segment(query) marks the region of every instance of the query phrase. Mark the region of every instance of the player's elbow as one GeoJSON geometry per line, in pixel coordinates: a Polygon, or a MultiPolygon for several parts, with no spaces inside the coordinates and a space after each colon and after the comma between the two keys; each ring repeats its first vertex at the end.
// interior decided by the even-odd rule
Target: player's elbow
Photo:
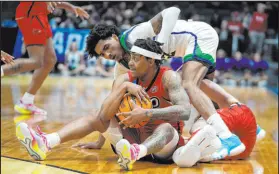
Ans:
{"type": "Polygon", "coordinates": [[[170,13],[176,16],[180,16],[179,15],[181,11],[179,8],[175,7],[170,7],[166,9],[165,9],[162,14],[163,14],[164,17],[164,14],[169,13],[170,13]]]}
{"type": "Polygon", "coordinates": [[[181,108],[182,113],[181,111],[181,118],[180,116],[181,120],[187,121],[189,119],[191,111],[190,104],[189,106],[187,105],[188,106],[185,105],[181,106],[182,110],[181,108]]]}

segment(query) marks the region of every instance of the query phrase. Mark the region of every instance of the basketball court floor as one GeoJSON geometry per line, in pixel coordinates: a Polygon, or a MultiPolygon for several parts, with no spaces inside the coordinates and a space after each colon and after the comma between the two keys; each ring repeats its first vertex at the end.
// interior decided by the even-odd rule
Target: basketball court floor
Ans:
{"type": "Polygon", "coordinates": [[[8,77],[1,79],[1,173],[6,174],[25,174],[38,173],[42,174],[79,173],[128,173],[139,174],[152,173],[166,174],[170,173],[175,174],[181,173],[194,174],[261,174],[273,174],[278,173],[278,97],[265,89],[253,88],[225,88],[243,103],[247,104],[254,112],[261,127],[266,130],[267,134],[263,140],[257,143],[249,159],[238,161],[220,161],[212,163],[207,163],[199,164],[192,168],[179,168],[175,165],[161,165],[148,162],[136,162],[133,171],[126,172],[119,167],[116,162],[118,158],[113,153],[107,141],[101,150],[94,150],[75,148],[70,147],[77,143],[94,141],[98,138],[98,133],[94,133],[82,139],[68,142],[52,149],[47,156],[47,160],[39,162],[31,159],[25,149],[16,138],[15,133],[15,124],[20,121],[26,121],[33,125],[33,127],[40,126],[43,132],[49,133],[57,130],[70,121],[88,114],[94,108],[99,108],[110,90],[112,83],[112,79],[104,79],[92,77],[60,77],[50,76],[45,82],[35,99],[36,106],[46,109],[48,113],[47,117],[22,115],[16,115],[13,110],[13,105],[23,94],[26,90],[31,79],[31,75],[20,75],[18,76],[8,77]]]}

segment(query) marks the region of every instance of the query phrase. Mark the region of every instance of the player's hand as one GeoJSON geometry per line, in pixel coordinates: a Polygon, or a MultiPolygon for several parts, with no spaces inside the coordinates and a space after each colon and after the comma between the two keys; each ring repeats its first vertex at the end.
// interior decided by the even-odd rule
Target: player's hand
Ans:
{"type": "Polygon", "coordinates": [[[54,11],[57,5],[61,4],[61,2],[58,2],[52,1],[50,2],[46,2],[48,11],[51,13],[54,11]]]}
{"type": "Polygon", "coordinates": [[[5,52],[1,50],[1,59],[4,63],[9,64],[14,64],[14,59],[13,61],[14,57],[5,52]]]}
{"type": "Polygon", "coordinates": [[[147,110],[142,108],[137,105],[136,104],[133,100],[130,100],[131,105],[132,107],[132,111],[130,112],[125,112],[116,114],[116,116],[121,116],[121,115],[126,117],[125,119],[120,122],[119,121],[119,125],[124,125],[124,129],[129,128],[127,127],[133,128],[135,124],[137,124],[143,121],[146,121],[150,118],[147,115],[147,110]]]}
{"type": "Polygon", "coordinates": [[[72,6],[71,11],[76,15],[74,16],[79,17],[83,20],[85,19],[83,18],[88,19],[89,19],[89,15],[83,8],[75,6],[72,6]]]}
{"type": "Polygon", "coordinates": [[[95,142],[83,143],[79,143],[72,146],[73,147],[79,147],[83,149],[101,149],[103,145],[103,144],[97,141],[95,142]]]}
{"type": "Polygon", "coordinates": [[[145,103],[149,102],[147,101],[150,100],[150,99],[144,88],[142,86],[129,82],[127,82],[127,88],[128,94],[125,95],[129,95],[131,94],[135,96],[136,96],[136,97],[140,102],[144,101],[145,103]]]}

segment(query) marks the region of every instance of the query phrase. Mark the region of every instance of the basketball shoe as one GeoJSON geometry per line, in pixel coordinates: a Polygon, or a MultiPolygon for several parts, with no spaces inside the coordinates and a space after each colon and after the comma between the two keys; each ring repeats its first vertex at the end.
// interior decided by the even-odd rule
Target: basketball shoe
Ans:
{"type": "Polygon", "coordinates": [[[264,138],[266,134],[266,131],[263,129],[257,124],[257,128],[256,135],[257,133],[256,142],[258,142],[264,138]]]}
{"type": "Polygon", "coordinates": [[[131,144],[125,139],[121,139],[116,145],[116,151],[119,157],[118,161],[117,161],[118,163],[123,169],[128,170],[132,170],[133,166],[133,165],[136,161],[139,154],[140,149],[138,144],[131,144]]]}
{"type": "Polygon", "coordinates": [[[39,127],[37,127],[37,132],[31,128],[30,129],[26,123],[20,122],[16,127],[16,135],[18,139],[21,143],[27,150],[29,154],[33,159],[38,160],[44,160],[46,157],[46,153],[51,150],[50,149],[48,145],[47,140],[44,133],[41,132],[39,127]]]}
{"type": "Polygon", "coordinates": [[[27,114],[42,115],[47,115],[47,112],[44,110],[37,107],[33,104],[26,104],[22,102],[22,101],[21,99],[18,105],[17,103],[14,107],[15,112],[19,113],[20,114],[27,114]]]}
{"type": "Polygon", "coordinates": [[[178,148],[174,153],[172,157],[173,157],[173,161],[180,167],[191,167],[194,165],[200,160],[201,156],[205,156],[212,153],[222,146],[220,142],[220,146],[211,146],[212,142],[216,137],[218,139],[216,135],[216,131],[209,125],[208,125],[203,128],[198,130],[193,133],[186,145],[183,146],[178,148]],[[211,147],[212,148],[208,148],[210,145],[211,147]]]}

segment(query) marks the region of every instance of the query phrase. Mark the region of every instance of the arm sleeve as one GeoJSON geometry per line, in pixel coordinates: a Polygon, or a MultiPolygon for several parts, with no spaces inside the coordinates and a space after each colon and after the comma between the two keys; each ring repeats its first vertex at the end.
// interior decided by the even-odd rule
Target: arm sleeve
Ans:
{"type": "Polygon", "coordinates": [[[160,33],[158,34],[157,41],[162,43],[166,43],[167,42],[170,35],[178,19],[180,13],[180,9],[179,9],[175,7],[171,7],[166,9],[161,12],[162,14],[162,19],[163,17],[162,23],[162,27],[160,33]]]}

